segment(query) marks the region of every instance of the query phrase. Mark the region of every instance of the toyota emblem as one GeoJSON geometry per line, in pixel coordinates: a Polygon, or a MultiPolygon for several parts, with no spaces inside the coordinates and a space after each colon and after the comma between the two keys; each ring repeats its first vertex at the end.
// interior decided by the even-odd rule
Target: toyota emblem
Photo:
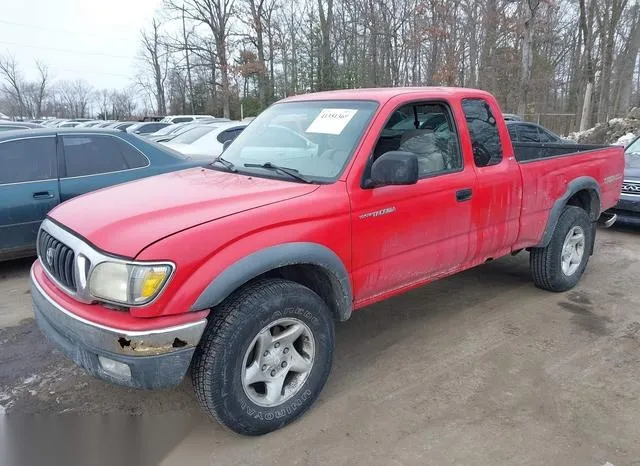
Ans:
{"type": "Polygon", "coordinates": [[[54,249],[52,248],[48,248],[46,251],[46,261],[49,266],[52,266],[54,257],[54,249]]]}

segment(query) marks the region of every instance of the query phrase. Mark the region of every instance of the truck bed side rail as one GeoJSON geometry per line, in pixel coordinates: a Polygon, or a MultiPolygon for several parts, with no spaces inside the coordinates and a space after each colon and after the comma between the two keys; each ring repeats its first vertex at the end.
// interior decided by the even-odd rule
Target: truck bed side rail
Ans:
{"type": "Polygon", "coordinates": [[[584,152],[606,148],[611,146],[606,145],[584,144],[548,143],[533,143],[513,143],[513,147],[516,160],[520,163],[528,163],[550,158],[575,155],[584,152]]]}

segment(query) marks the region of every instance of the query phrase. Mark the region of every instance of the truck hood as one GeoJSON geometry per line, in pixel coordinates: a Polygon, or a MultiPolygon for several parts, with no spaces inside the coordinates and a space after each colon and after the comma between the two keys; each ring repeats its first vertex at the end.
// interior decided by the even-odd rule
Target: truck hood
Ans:
{"type": "Polygon", "coordinates": [[[640,168],[626,168],[624,172],[624,178],[625,180],[636,181],[640,181],[640,168]]]}
{"type": "Polygon", "coordinates": [[[319,186],[235,174],[203,168],[194,168],[152,177],[107,188],[77,197],[60,205],[49,213],[49,217],[77,233],[96,246],[107,252],[133,258],[149,244],[172,234],[197,225],[252,209],[312,193],[319,186]]]}

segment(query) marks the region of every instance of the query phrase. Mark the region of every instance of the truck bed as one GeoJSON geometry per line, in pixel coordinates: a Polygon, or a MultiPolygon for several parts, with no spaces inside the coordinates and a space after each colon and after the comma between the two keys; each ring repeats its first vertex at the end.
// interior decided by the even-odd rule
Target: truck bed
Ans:
{"type": "Polygon", "coordinates": [[[519,236],[515,249],[534,245],[541,239],[549,217],[549,213],[557,200],[564,196],[570,182],[581,179],[593,179],[599,188],[600,213],[614,206],[619,198],[624,160],[621,156],[622,147],[609,146],[566,144],[513,143],[515,157],[518,162],[522,178],[522,190],[523,194],[519,236]]]}
{"type": "Polygon", "coordinates": [[[516,160],[520,163],[525,163],[554,157],[575,155],[584,152],[608,148],[608,145],[580,144],[554,143],[512,143],[516,160]]]}

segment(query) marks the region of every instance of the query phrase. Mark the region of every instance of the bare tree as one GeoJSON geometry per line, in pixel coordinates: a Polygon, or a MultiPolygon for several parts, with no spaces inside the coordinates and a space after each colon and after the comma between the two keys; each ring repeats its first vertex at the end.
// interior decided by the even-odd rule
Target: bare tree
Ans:
{"type": "Polygon", "coordinates": [[[150,30],[141,30],[142,57],[147,67],[147,71],[151,72],[152,85],[141,79],[139,83],[154,95],[156,102],[156,109],[158,114],[165,115],[167,111],[166,103],[165,82],[167,78],[170,55],[166,45],[162,41],[160,29],[161,24],[153,17],[150,30]]]}
{"type": "Polygon", "coordinates": [[[34,109],[33,114],[36,118],[40,118],[42,115],[45,102],[49,88],[50,83],[49,80],[49,68],[45,63],[39,60],[36,60],[36,66],[38,73],[38,79],[35,85],[36,92],[34,98],[34,109]]]}
{"type": "Polygon", "coordinates": [[[607,2],[603,2],[602,7],[598,12],[597,16],[599,25],[601,31],[602,39],[601,81],[601,85],[597,116],[598,123],[608,120],[610,113],[610,101],[611,84],[615,39],[622,14],[627,4],[627,0],[607,0],[607,2]]]}
{"type": "Polygon", "coordinates": [[[5,82],[2,88],[3,93],[7,95],[17,107],[18,115],[21,116],[25,116],[26,107],[23,95],[23,90],[24,86],[17,62],[14,56],[0,56],[0,76],[5,82]]]}
{"type": "Polygon", "coordinates": [[[222,93],[223,109],[223,116],[227,118],[230,116],[230,82],[229,75],[230,71],[229,62],[229,53],[230,23],[235,11],[234,4],[236,0],[184,0],[181,2],[178,0],[167,0],[167,4],[171,9],[179,11],[184,11],[186,17],[192,20],[206,25],[211,33],[215,47],[217,60],[220,72],[222,93]]]}
{"type": "Polygon", "coordinates": [[[77,80],[73,81],[64,81],[59,84],[58,89],[62,104],[62,111],[65,117],[80,118],[87,117],[89,112],[89,106],[95,95],[94,89],[84,80],[77,80]]]}

